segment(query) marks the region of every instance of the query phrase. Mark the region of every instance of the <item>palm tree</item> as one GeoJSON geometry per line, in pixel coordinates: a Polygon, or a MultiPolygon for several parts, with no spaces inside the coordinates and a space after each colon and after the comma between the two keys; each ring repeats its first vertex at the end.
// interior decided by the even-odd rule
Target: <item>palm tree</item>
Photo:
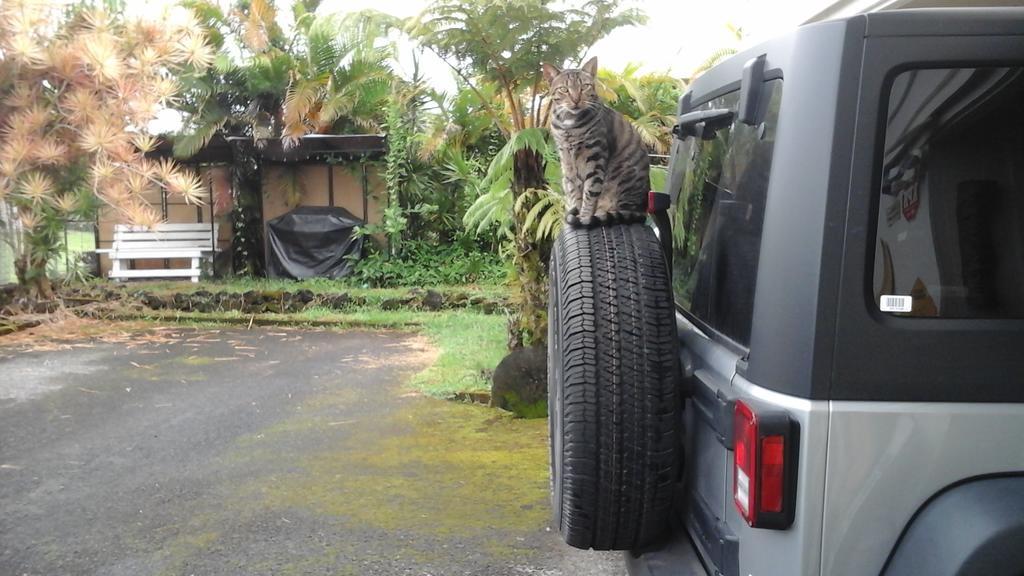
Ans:
{"type": "Polygon", "coordinates": [[[684,81],[665,74],[638,74],[640,64],[630,63],[619,73],[604,69],[599,72],[601,95],[608,105],[625,116],[637,131],[648,148],[657,154],[666,154],[671,144],[671,129],[675,122],[675,113],[678,101],[686,86],[684,81]]]}
{"type": "MultiPolygon", "coordinates": [[[[250,137],[254,139],[278,137],[281,133],[281,107],[284,97],[284,89],[296,64],[287,38],[278,24],[276,10],[268,0],[239,1],[226,13],[214,0],[184,0],[183,4],[196,12],[217,54],[208,73],[184,84],[184,95],[177,107],[185,115],[184,128],[175,139],[174,153],[181,158],[194,155],[216,134],[250,137]]],[[[298,3],[295,9],[301,16],[304,4],[298,3]]]]}
{"type": "MultiPolygon", "coordinates": [[[[261,270],[263,246],[259,196],[262,187],[259,166],[255,163],[253,145],[259,147],[272,138],[284,138],[287,145],[306,133],[374,130],[382,120],[392,72],[385,62],[389,52],[382,40],[387,29],[394,24],[385,17],[366,13],[343,18],[315,14],[320,0],[298,0],[291,5],[295,21],[288,35],[278,23],[278,14],[271,0],[238,0],[225,12],[215,0],[182,0],[195,11],[218,53],[209,72],[184,84],[185,94],[178,106],[185,116],[184,130],[175,138],[174,153],[181,158],[194,155],[217,134],[250,139],[234,141],[233,188],[236,196],[234,218],[235,270],[256,274],[261,270]]],[[[303,185],[297,174],[286,174],[273,184],[292,204],[299,203],[303,185]]]]}
{"type": "Polygon", "coordinates": [[[316,16],[298,22],[293,48],[294,63],[283,105],[283,136],[287,144],[308,133],[343,132],[355,130],[363,132],[379,130],[384,120],[384,112],[395,76],[388,61],[394,57],[394,47],[386,38],[389,31],[399,26],[399,20],[370,10],[340,17],[336,15],[316,16]]]}

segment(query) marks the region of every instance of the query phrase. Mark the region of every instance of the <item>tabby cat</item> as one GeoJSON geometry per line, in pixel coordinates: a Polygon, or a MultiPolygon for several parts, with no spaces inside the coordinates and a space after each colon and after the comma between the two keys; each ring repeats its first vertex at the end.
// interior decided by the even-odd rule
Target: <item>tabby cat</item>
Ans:
{"type": "Polygon", "coordinates": [[[563,188],[566,195],[566,221],[573,226],[593,226],[607,223],[641,221],[647,216],[644,211],[649,188],[649,157],[639,135],[624,117],[601,102],[596,89],[597,58],[593,57],[580,69],[561,70],[549,64],[543,64],[543,75],[549,84],[552,103],[551,128],[559,151],[563,175],[563,188]]]}

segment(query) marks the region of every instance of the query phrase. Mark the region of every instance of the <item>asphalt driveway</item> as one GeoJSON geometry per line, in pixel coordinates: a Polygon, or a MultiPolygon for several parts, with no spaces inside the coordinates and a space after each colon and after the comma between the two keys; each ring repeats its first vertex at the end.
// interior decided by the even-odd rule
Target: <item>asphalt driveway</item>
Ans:
{"type": "Polygon", "coordinates": [[[621,556],[569,550],[548,527],[545,422],[506,419],[489,409],[423,398],[402,387],[407,375],[430,363],[432,352],[415,336],[396,333],[264,330],[173,330],[159,331],[132,344],[112,342],[45,351],[0,350],[0,574],[7,575],[419,575],[622,575],[621,556]]]}

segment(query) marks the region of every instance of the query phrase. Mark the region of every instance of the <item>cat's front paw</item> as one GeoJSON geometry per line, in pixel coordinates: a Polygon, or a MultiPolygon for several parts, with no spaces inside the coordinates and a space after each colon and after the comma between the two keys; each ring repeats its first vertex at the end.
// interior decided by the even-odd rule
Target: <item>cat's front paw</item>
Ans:
{"type": "Polygon", "coordinates": [[[581,222],[577,214],[571,212],[565,215],[565,222],[571,226],[576,227],[580,226],[581,222]]]}
{"type": "Polygon", "coordinates": [[[583,217],[578,219],[579,225],[582,227],[589,228],[594,226],[599,223],[596,218],[591,216],[586,216],[588,217],[583,217]]]}

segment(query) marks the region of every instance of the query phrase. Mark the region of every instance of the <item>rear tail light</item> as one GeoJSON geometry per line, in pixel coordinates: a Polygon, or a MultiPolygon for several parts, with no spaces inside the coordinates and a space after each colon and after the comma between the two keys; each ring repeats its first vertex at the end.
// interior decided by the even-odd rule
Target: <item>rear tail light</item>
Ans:
{"type": "Polygon", "coordinates": [[[734,501],[741,515],[750,526],[760,528],[785,529],[792,524],[795,509],[794,500],[797,458],[797,443],[798,427],[783,410],[769,408],[758,409],[756,404],[750,401],[737,400],[735,404],[733,434],[734,461],[733,474],[733,493],[734,501]]]}

